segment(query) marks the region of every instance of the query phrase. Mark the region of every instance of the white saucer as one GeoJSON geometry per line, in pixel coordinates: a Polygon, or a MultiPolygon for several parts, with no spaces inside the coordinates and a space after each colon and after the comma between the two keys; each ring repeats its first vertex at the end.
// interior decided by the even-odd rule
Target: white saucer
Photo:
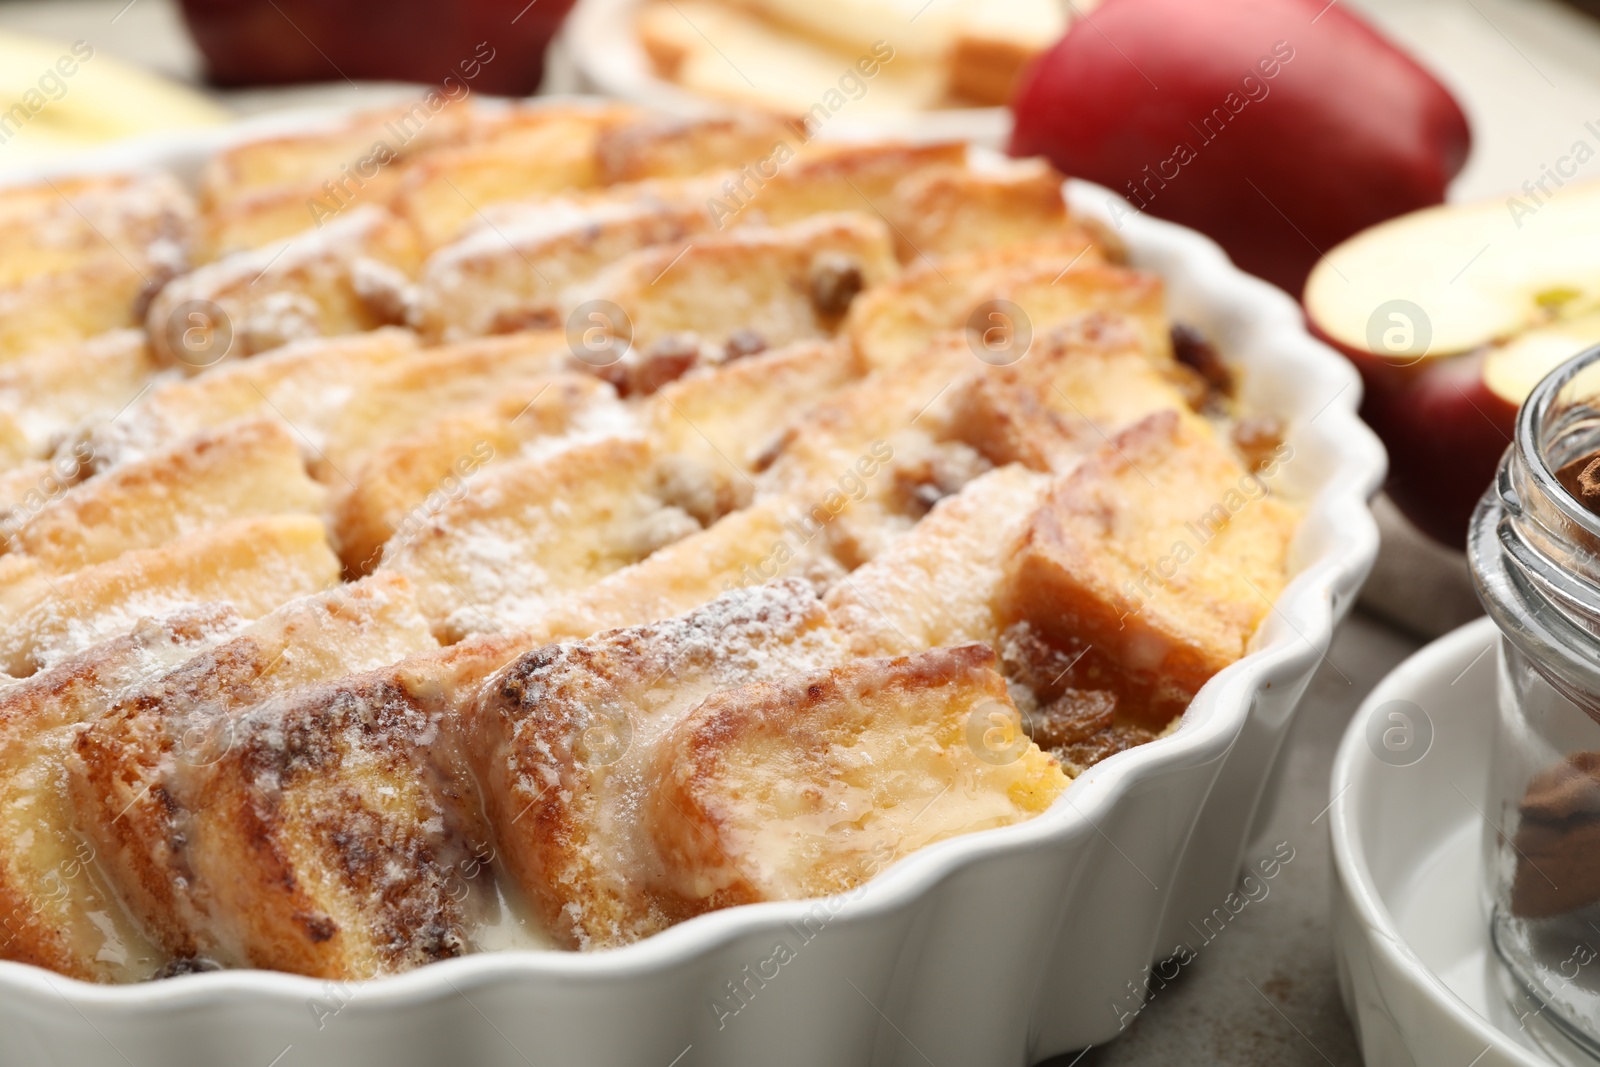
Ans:
{"type": "Polygon", "coordinates": [[[1334,768],[1329,814],[1336,874],[1332,908],[1341,993],[1369,1067],[1540,1067],[1553,1063],[1594,1064],[1552,1029],[1530,1003],[1514,1009],[1504,994],[1480,894],[1489,751],[1495,708],[1497,630],[1485,617],[1434,642],[1400,665],[1371,692],[1345,733],[1334,768]],[[1398,728],[1387,749],[1383,731],[1398,728]]]}

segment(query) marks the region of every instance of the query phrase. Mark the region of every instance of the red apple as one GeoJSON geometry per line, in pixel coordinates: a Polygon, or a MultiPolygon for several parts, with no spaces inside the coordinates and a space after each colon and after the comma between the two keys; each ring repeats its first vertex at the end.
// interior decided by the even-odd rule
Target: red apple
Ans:
{"type": "Polygon", "coordinates": [[[1134,207],[1196,228],[1218,240],[1241,267],[1296,293],[1322,250],[1377,222],[1442,200],[1447,184],[1467,158],[1471,139],[1465,117],[1449,93],[1416,63],[1342,5],[1314,0],[1109,0],[1075,22],[1064,38],[1025,75],[1015,100],[1014,156],[1047,155],[1064,172],[1104,184],[1127,198],[1134,207]]]}
{"type": "Polygon", "coordinates": [[[1517,408],[1547,371],[1600,340],[1600,184],[1572,185],[1545,178],[1543,188],[1503,200],[1429,208],[1377,225],[1331,250],[1310,275],[1303,299],[1312,330],[1349,355],[1366,382],[1362,413],[1391,451],[1389,494],[1416,525],[1441,542],[1461,546],[1472,509],[1487,486],[1510,439],[1517,408]]]}
{"type": "Polygon", "coordinates": [[[371,79],[445,84],[448,77],[476,92],[517,96],[533,93],[542,78],[545,48],[575,0],[464,0],[446,5],[430,0],[181,0],[186,21],[206,61],[209,81],[222,86],[371,79]]]}

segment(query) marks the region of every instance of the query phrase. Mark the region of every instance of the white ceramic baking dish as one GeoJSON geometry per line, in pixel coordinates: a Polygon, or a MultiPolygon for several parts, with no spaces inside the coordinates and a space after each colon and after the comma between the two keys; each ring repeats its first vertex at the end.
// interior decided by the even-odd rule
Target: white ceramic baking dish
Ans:
{"type": "MultiPolygon", "coordinates": [[[[513,951],[472,955],[370,983],[340,984],[269,972],[216,972],[127,987],[98,987],[18,964],[0,963],[0,1064],[259,1065],[429,1065],[445,1062],[636,1067],[935,1064],[939,1067],[1009,1067],[1114,1039],[1129,1020],[1144,966],[1168,956],[1230,893],[1291,715],[1374,559],[1378,536],[1367,505],[1386,467],[1382,447],[1356,416],[1360,381],[1343,359],[1308,336],[1293,300],[1234,268],[1213,242],[1187,229],[1126,212],[1117,228],[1135,264],[1165,277],[1174,318],[1203,330],[1241,370],[1245,400],[1289,419],[1294,456],[1282,470],[1308,509],[1295,543],[1296,574],[1261,627],[1254,652],[1207,683],[1173,735],[1108,759],[1076,780],[1051,810],[1027,823],[946,841],[910,856],[844,898],[734,908],[700,917],[624,949],[595,954],[513,951]]],[[[190,133],[119,146],[53,171],[163,166],[184,177],[227,140],[310,124],[312,118],[278,116],[227,130],[190,133]]],[[[1076,208],[1104,217],[1111,195],[1094,185],[1068,184],[1076,208]]]]}

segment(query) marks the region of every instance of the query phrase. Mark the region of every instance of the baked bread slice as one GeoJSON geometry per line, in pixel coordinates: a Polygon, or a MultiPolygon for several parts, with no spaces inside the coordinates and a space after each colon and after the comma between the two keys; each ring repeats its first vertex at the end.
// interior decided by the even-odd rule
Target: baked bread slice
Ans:
{"type": "Polygon", "coordinates": [[[425,252],[443,246],[479,221],[479,213],[494,204],[594,187],[599,180],[597,145],[603,131],[633,121],[639,112],[619,104],[573,105],[514,107],[498,114],[475,113],[472,136],[464,143],[432,152],[412,165],[390,202],[394,210],[411,226],[425,252]]]}
{"type": "Polygon", "coordinates": [[[793,575],[826,586],[844,572],[806,523],[806,509],[794,501],[770,497],[722,517],[707,528],[656,550],[645,558],[551,603],[527,630],[535,644],[582,638],[607,630],[656,622],[696,609],[725,593],[793,575]]]}
{"type": "Polygon", "coordinates": [[[728,593],[702,608],[672,620],[604,633],[578,642],[549,645],[523,655],[485,683],[478,702],[465,711],[463,747],[483,789],[487,811],[505,867],[549,932],[568,947],[601,948],[636,940],[682,917],[651,882],[659,861],[647,827],[640,820],[648,796],[657,739],[709,693],[754,681],[765,681],[840,661],[846,654],[815,595],[804,582],[794,579],[728,593]]]}
{"type": "Polygon", "coordinates": [[[715,497],[694,511],[703,516],[718,516],[749,502],[756,486],[754,478],[797,413],[821,401],[858,377],[858,364],[850,346],[830,341],[805,340],[730,363],[702,368],[666,385],[646,400],[642,417],[650,436],[683,480],[708,486],[715,497]]]}
{"type": "MultiPolygon", "coordinates": [[[[590,300],[606,300],[622,309],[632,339],[621,361],[602,368],[624,393],[647,392],[701,361],[713,362],[753,350],[776,348],[802,339],[828,337],[837,329],[859,288],[889,279],[897,272],[887,229],[877,218],[842,212],[780,227],[746,226],[677,247],[669,245],[629,253],[592,280],[569,291],[565,302],[573,312],[590,300]],[[662,361],[673,362],[678,374],[661,375],[653,365],[662,361]],[[710,299],[713,293],[738,294],[737,300],[710,299]]],[[[622,328],[612,323],[611,333],[620,337],[622,328]]]]}
{"type": "Polygon", "coordinates": [[[696,93],[733,105],[757,106],[809,118],[814,133],[832,115],[825,101],[837,99],[836,107],[848,106],[866,113],[904,114],[936,106],[944,98],[946,75],[938,65],[900,59],[877,66],[868,91],[847,98],[840,89],[841,76],[854,73],[855,64],[885,55],[869,47],[847,54],[773,25],[739,5],[708,0],[655,0],[639,7],[632,29],[659,76],[696,93]]]}
{"type": "MultiPolygon", "coordinates": [[[[1004,345],[1030,334],[1036,337],[1093,311],[1126,316],[1137,324],[1146,350],[1155,362],[1170,363],[1172,350],[1162,285],[1158,277],[1099,262],[1095,251],[1073,250],[1069,243],[1013,246],[944,257],[936,264],[913,265],[902,277],[867,294],[853,306],[845,330],[868,366],[875,369],[897,364],[923,351],[937,333],[981,326],[984,334],[998,327],[997,341],[1004,345]],[[994,300],[1011,304],[982,315],[979,310],[994,300]]],[[[990,357],[997,362],[1011,360],[1011,352],[1001,351],[990,357]]]]}
{"type": "Polygon", "coordinates": [[[568,366],[571,357],[563,334],[553,331],[535,331],[426,349],[411,358],[382,368],[336,413],[313,468],[324,481],[340,480],[333,467],[347,474],[358,467],[373,449],[421,428],[452,408],[483,404],[506,397],[509,383],[545,379],[568,366]]]}
{"type": "Polygon", "coordinates": [[[249,516],[283,514],[320,514],[326,492],[307,476],[296,441],[288,427],[273,419],[243,420],[200,433],[166,449],[116,467],[71,488],[44,507],[10,537],[11,550],[26,554],[50,574],[64,574],[119,557],[125,551],[155,548],[200,529],[249,516]]]}
{"type": "Polygon", "coordinates": [[[622,255],[655,245],[671,244],[680,250],[687,240],[712,228],[712,219],[699,200],[665,201],[645,191],[641,196],[589,200],[549,199],[497,210],[492,219],[429,256],[419,279],[412,322],[425,337],[445,341],[522,329],[553,329],[565,325],[564,290],[590,279],[622,255]]]}
{"type": "Polygon", "coordinates": [[[110,421],[138,398],[156,368],[141,330],[116,330],[58,348],[48,349],[0,365],[0,465],[45,457],[82,424],[110,421]]]}
{"type": "Polygon", "coordinates": [[[364,574],[379,563],[385,543],[396,537],[410,538],[432,517],[469,491],[477,475],[489,464],[593,439],[617,436],[632,427],[632,415],[618,404],[611,386],[585,375],[567,374],[541,378],[508,377],[491,383],[501,399],[448,409],[419,427],[360,454],[354,464],[342,458],[333,485],[332,521],[342,559],[350,574],[364,574]]]}
{"type": "Polygon", "coordinates": [[[128,633],[89,648],[0,693],[0,916],[0,959],[42,966],[74,978],[108,983],[147,979],[159,965],[161,955],[123,911],[119,891],[99,866],[97,849],[78,833],[68,787],[67,766],[77,728],[144,682],[175,667],[240,625],[238,616],[224,606],[189,609],[159,620],[142,620],[128,633]]]}
{"type": "Polygon", "coordinates": [[[153,940],[169,955],[181,958],[200,956],[247,964],[215,929],[219,921],[209,897],[216,884],[193,879],[191,813],[213,799],[195,791],[184,773],[225,760],[239,741],[238,718],[250,707],[291,690],[397,662],[408,655],[437,648],[403,578],[383,575],[287,603],[241,632],[122,697],[77,735],[68,769],[80,827],[94,847],[102,867],[121,888],[124,904],[153,940]]]}
{"type": "Polygon", "coordinates": [[[280,419],[293,430],[308,453],[314,457],[326,441],[328,431],[339,422],[346,404],[376,379],[386,367],[410,359],[418,348],[415,335],[400,329],[384,329],[361,335],[298,342],[263,356],[228,363],[191,378],[163,381],[117,418],[88,435],[88,443],[96,468],[123,462],[203,430],[242,418],[271,415],[280,419]]]}
{"type": "Polygon", "coordinates": [[[662,115],[643,115],[629,122],[604,127],[599,133],[595,148],[598,184],[605,186],[661,178],[685,177],[715,170],[738,169],[770,157],[778,144],[792,142],[798,134],[794,120],[756,110],[691,119],[662,115]]]}
{"type": "MultiPolygon", "coordinates": [[[[901,221],[893,216],[894,191],[910,177],[930,170],[963,165],[967,157],[967,145],[957,142],[914,143],[893,141],[854,143],[846,140],[800,140],[785,143],[790,152],[778,153],[761,165],[731,174],[708,174],[702,182],[716,187],[705,202],[721,229],[736,224],[786,225],[823,213],[860,212],[878,217],[893,228],[901,221]]],[[[907,259],[916,253],[899,241],[899,249],[907,259]]]]}
{"type": "Polygon", "coordinates": [[[226,603],[248,620],[260,617],[293,597],[325,588],[338,581],[339,569],[319,518],[303,515],[275,515],[240,519],[199,530],[155,548],[126,551],[114,559],[56,577],[35,573],[5,592],[6,618],[0,622],[0,669],[19,677],[50,667],[78,651],[131,630],[141,617],[160,617],[194,604],[226,603]]]}
{"type": "Polygon", "coordinates": [[[612,438],[575,446],[553,455],[495,464],[481,474],[466,495],[447,504],[405,535],[388,541],[380,568],[405,574],[416,588],[418,603],[442,641],[453,641],[472,633],[533,625],[552,598],[589,584],[700,528],[682,508],[664,499],[661,473],[654,453],[642,439],[612,438]]]}
{"type": "Polygon", "coordinates": [[[1081,669],[1102,671],[1121,702],[1142,712],[1143,724],[1158,730],[1179,713],[1208,678],[1245,654],[1249,640],[1285,584],[1296,513],[1272,494],[1262,472],[1248,472],[1224,446],[1173,411],[1153,413],[1115,436],[1051,489],[1048,499],[1032,516],[1009,570],[1002,599],[1007,620],[1023,620],[1059,647],[1090,646],[1093,650],[1081,669]]]}
{"type": "Polygon", "coordinates": [[[941,646],[954,646],[980,642],[997,649],[1005,622],[1000,601],[1007,565],[1027,524],[1049,487],[1049,477],[1011,464],[982,475],[939,503],[912,529],[892,542],[880,555],[843,577],[828,591],[824,599],[839,628],[848,635],[852,652],[861,656],[903,655],[941,646]]]}
{"type": "Polygon", "coordinates": [[[187,194],[169,175],[154,173],[65,178],[0,189],[0,363],[139,323],[151,295],[186,268],[195,207],[187,194]]]}
{"type": "Polygon", "coordinates": [[[1200,435],[1212,432],[1191,406],[1186,366],[1151,359],[1137,323],[1125,316],[1095,311],[1033,340],[1028,353],[1017,362],[977,371],[953,390],[948,432],[971,445],[994,464],[1017,462],[1036,470],[1065,473],[1089,452],[1105,444],[1116,433],[1154,412],[1173,410],[1200,435]]]}
{"type": "Polygon", "coordinates": [[[673,915],[695,914],[740,903],[827,896],[854,888],[919,848],[958,835],[1021,822],[1047,809],[1069,782],[1057,763],[1028,740],[988,645],[928,650],[896,659],[866,659],[713,693],[671,727],[654,752],[645,817],[663,869],[660,892],[672,902],[661,907],[673,915]]]}
{"type": "Polygon", "coordinates": [[[1041,159],[1010,163],[1002,169],[982,171],[953,163],[910,172],[898,181],[884,210],[895,226],[903,260],[923,255],[936,257],[1015,245],[1054,243],[1067,255],[1121,260],[1121,247],[1106,230],[1069,215],[1062,190],[1065,177],[1041,159]]]}
{"type": "Polygon", "coordinates": [[[359,113],[321,131],[256,139],[228,148],[208,160],[200,174],[201,223],[196,262],[208,262],[244,250],[262,247],[320,225],[349,209],[363,205],[383,206],[395,192],[410,162],[430,151],[459,143],[471,135],[471,108],[436,92],[407,105],[359,113]]]}
{"type": "Polygon", "coordinates": [[[955,491],[988,466],[980,455],[947,433],[950,407],[961,383],[981,367],[962,338],[948,335],[930,346],[916,359],[873,373],[800,410],[761,458],[757,495],[771,493],[811,502],[807,526],[821,531],[831,550],[849,570],[877,556],[891,541],[911,528],[937,499],[955,491]]]}
{"type": "Polygon", "coordinates": [[[527,647],[515,635],[484,635],[436,652],[416,654],[396,664],[293,692],[251,707],[235,723],[233,746],[215,763],[178,766],[176,775],[188,831],[185,857],[197,883],[209,888],[205,938],[227,962],[339,980],[367,979],[401,971],[477,948],[474,931],[494,919],[499,900],[488,872],[493,854],[474,815],[470,784],[454,755],[450,726],[482,679],[527,647]]]}
{"type": "MultiPolygon", "coordinates": [[[[611,187],[597,192],[500,206],[484,212],[484,223],[431,255],[419,280],[413,322],[425,336],[446,340],[523,328],[553,326],[563,323],[562,291],[590,280],[620,255],[657,245],[670,246],[669,258],[702,236],[744,225],[782,226],[827,213],[856,212],[885,217],[896,184],[926,168],[950,167],[964,158],[965,147],[949,144],[809,144],[792,134],[769,145],[765,155],[735,171],[718,171],[675,181],[655,180],[611,187]]],[[[844,304],[866,282],[857,276],[845,287],[835,283],[831,303],[844,304]]],[[[623,125],[608,131],[619,139],[637,127],[623,125]]],[[[714,127],[716,119],[695,124],[714,127]]]]}
{"type": "Polygon", "coordinates": [[[450,105],[431,110],[426,101],[354,113],[319,130],[251,139],[224,149],[206,161],[198,179],[200,204],[205,211],[265,193],[289,190],[299,193],[341,176],[371,153],[375,144],[383,141],[395,158],[384,166],[402,165],[416,154],[464,139],[470,132],[470,109],[450,105]]]}
{"type": "Polygon", "coordinates": [[[1153,361],[1145,349],[1143,331],[1125,317],[1095,313],[1033,342],[1015,362],[994,366],[983,360],[970,337],[950,332],[936,335],[915,357],[899,361],[840,388],[793,419],[765,456],[760,489],[819,501],[812,518],[824,528],[833,552],[851,569],[873,559],[926,515],[930,507],[991,467],[1019,462],[1039,471],[1066,471],[1120,430],[1151,411],[1174,410],[1199,434],[1210,434],[1202,419],[1187,407],[1185,395],[1172,378],[1176,363],[1153,361]]]}
{"type": "Polygon", "coordinates": [[[1027,0],[998,7],[973,4],[965,24],[958,30],[946,56],[952,95],[987,106],[1007,106],[1013,98],[1020,78],[1030,64],[1059,40],[1072,20],[1083,16],[1098,6],[1098,0],[1080,0],[1064,7],[1049,0],[1027,0]]]}
{"type": "Polygon", "coordinates": [[[382,208],[366,205],[343,214],[324,225],[257,249],[232,254],[173,280],[151,302],[145,325],[156,356],[165,363],[194,373],[227,357],[246,357],[300,340],[365,332],[406,321],[410,279],[420,265],[420,255],[409,227],[382,208]]]}

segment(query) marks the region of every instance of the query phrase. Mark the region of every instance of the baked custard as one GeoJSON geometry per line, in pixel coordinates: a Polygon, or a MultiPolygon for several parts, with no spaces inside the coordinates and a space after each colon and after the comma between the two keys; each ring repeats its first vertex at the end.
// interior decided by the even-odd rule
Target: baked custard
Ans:
{"type": "Polygon", "coordinates": [[[242,143],[210,160],[192,193],[168,175],[130,174],[0,190],[0,306],[22,308],[0,339],[0,957],[103,983],[247,966],[339,979],[367,978],[497,946],[606,949],[721,907],[847,891],[925,844],[1038,816],[1092,764],[1169,732],[1206,679],[1242,655],[1287,579],[1297,509],[1272,487],[1293,450],[1277,422],[1243,409],[1215,352],[1168,321],[1160,278],[1129,268],[1114,237],[1066,210],[1059,176],[1040,163],[972,161],[961,144],[800,143],[785,122],[756,115],[683,122],[612,105],[361,114],[320,132],[242,143]]]}

